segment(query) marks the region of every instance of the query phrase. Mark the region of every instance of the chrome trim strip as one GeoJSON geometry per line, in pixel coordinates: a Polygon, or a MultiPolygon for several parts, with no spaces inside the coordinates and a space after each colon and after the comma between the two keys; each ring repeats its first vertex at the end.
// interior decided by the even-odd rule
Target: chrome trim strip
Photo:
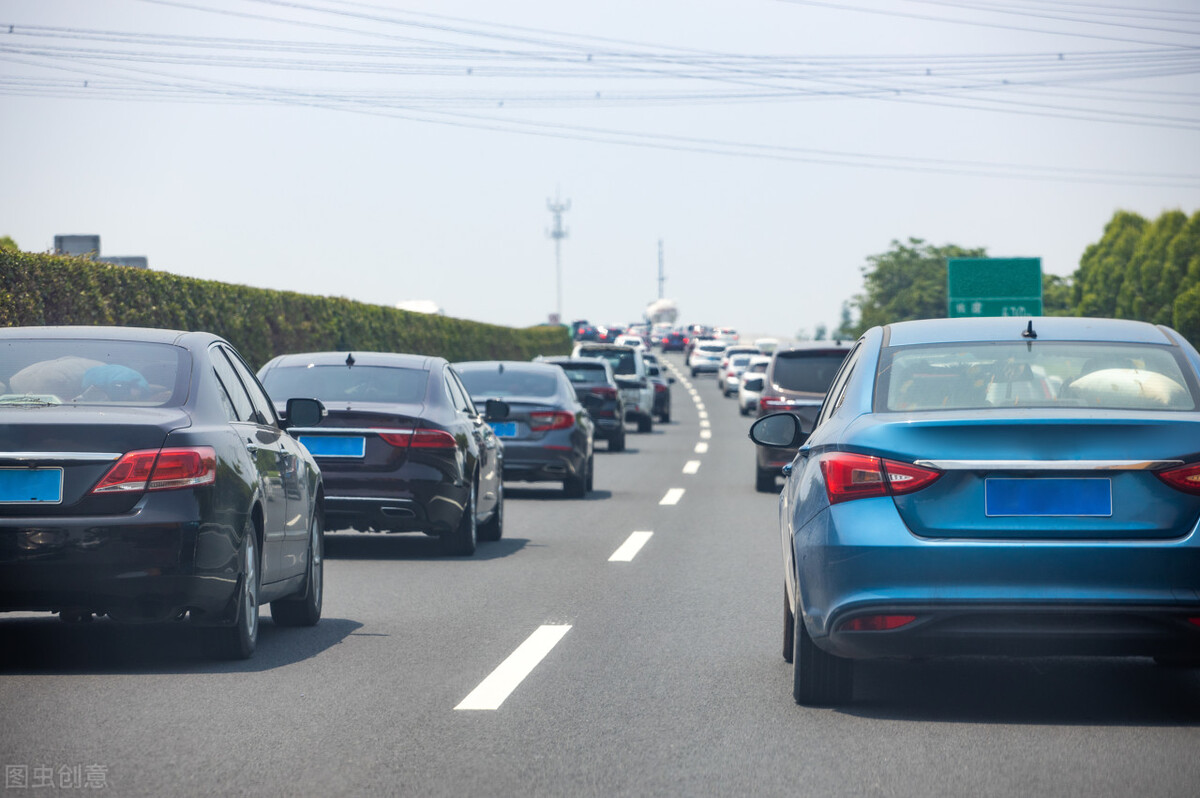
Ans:
{"type": "Polygon", "coordinates": [[[308,427],[304,428],[294,427],[287,430],[293,436],[301,434],[358,435],[386,433],[397,434],[410,434],[414,432],[414,427],[392,428],[352,428],[330,427],[308,427]]]}
{"type": "Polygon", "coordinates": [[[402,498],[388,497],[357,497],[331,496],[327,495],[325,498],[326,503],[331,501],[342,502],[370,502],[393,503],[398,505],[409,504],[416,504],[415,500],[402,498]]]}
{"type": "Polygon", "coordinates": [[[120,459],[123,453],[87,452],[8,452],[0,451],[0,462],[16,461],[27,462],[31,461],[38,462],[111,462],[120,459]]]}
{"type": "Polygon", "coordinates": [[[1185,464],[1183,460],[915,460],[914,465],[946,471],[1156,471],[1185,464]]]}

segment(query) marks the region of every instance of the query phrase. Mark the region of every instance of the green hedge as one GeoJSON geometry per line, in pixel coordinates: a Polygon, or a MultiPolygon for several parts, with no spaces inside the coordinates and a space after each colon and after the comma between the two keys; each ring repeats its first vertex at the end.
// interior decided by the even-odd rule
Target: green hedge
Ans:
{"type": "Polygon", "coordinates": [[[71,325],[109,325],[209,331],[228,339],[255,369],[275,355],[292,352],[335,350],[384,351],[437,355],[452,361],[479,359],[531,359],[534,355],[568,354],[571,342],[565,327],[543,326],[519,329],[411,312],[347,300],[240,286],[54,255],[0,251],[0,326],[71,325]]]}

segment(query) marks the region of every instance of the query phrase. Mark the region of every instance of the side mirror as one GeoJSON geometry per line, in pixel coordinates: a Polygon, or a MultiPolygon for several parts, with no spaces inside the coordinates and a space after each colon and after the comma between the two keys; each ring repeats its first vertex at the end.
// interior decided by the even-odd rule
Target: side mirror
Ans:
{"type": "Polygon", "coordinates": [[[487,399],[485,403],[484,416],[486,421],[507,419],[510,414],[510,407],[506,402],[496,399],[487,399]]]}
{"type": "Polygon", "coordinates": [[[798,448],[809,436],[803,432],[801,423],[799,418],[789,412],[769,414],[759,419],[750,426],[749,435],[754,444],[776,448],[798,448]]]}
{"type": "Polygon", "coordinates": [[[327,415],[326,409],[320,400],[309,398],[289,398],[286,404],[286,417],[283,421],[284,429],[314,427],[327,415]]]}

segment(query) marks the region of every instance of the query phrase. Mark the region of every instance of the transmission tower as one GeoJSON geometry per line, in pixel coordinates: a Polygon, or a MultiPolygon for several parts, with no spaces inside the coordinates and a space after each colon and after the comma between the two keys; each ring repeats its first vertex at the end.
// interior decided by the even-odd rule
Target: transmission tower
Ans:
{"type": "Polygon", "coordinates": [[[556,285],[556,315],[559,323],[563,323],[562,305],[561,241],[569,235],[569,229],[563,227],[562,220],[562,214],[570,209],[571,203],[569,199],[564,202],[560,201],[556,190],[556,199],[547,201],[547,207],[554,217],[554,227],[547,231],[547,235],[555,241],[556,285]]]}
{"type": "Polygon", "coordinates": [[[663,240],[659,239],[658,242],[658,299],[663,299],[664,295],[664,285],[666,278],[664,272],[663,240]]]}

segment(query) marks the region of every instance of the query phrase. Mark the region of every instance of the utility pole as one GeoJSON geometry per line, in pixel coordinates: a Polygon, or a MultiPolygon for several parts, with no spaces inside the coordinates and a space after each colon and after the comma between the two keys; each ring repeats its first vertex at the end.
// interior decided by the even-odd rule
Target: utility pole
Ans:
{"type": "Polygon", "coordinates": [[[665,281],[664,268],[663,242],[660,238],[658,241],[658,299],[664,299],[664,285],[665,281]]]}
{"type": "Polygon", "coordinates": [[[569,235],[569,229],[563,227],[562,220],[562,214],[570,209],[571,203],[569,199],[564,202],[560,201],[556,189],[556,198],[552,201],[547,199],[547,207],[554,217],[554,227],[547,231],[547,235],[555,241],[556,281],[556,311],[557,323],[563,323],[562,306],[561,246],[561,241],[569,235]]]}

